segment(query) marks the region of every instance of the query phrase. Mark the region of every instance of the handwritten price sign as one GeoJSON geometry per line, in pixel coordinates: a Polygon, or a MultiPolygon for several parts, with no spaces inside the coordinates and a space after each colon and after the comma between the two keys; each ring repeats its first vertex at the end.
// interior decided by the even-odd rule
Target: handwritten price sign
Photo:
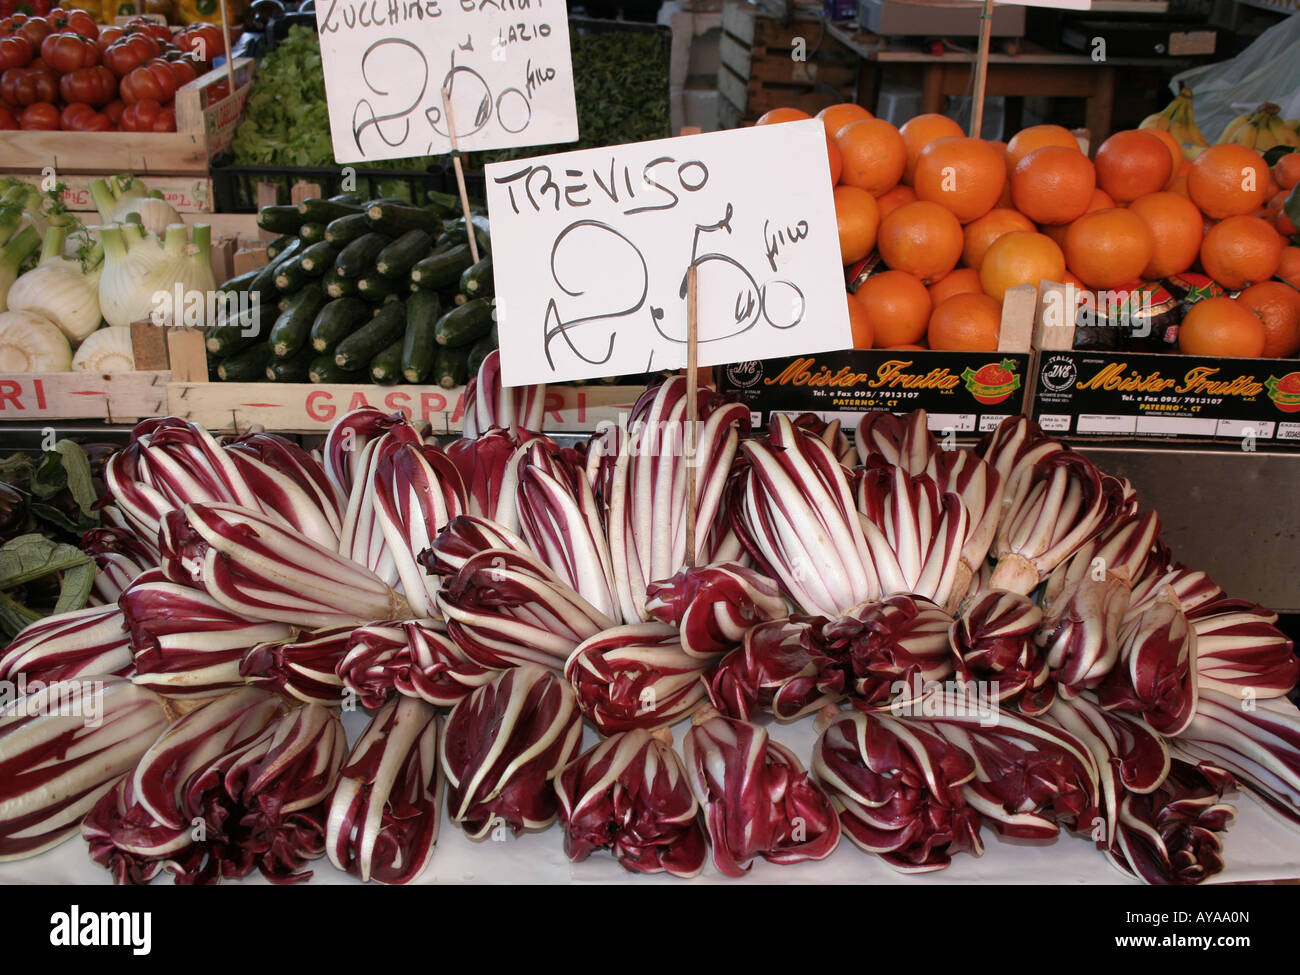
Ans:
{"type": "Polygon", "coordinates": [[[687,355],[686,275],[692,262],[697,266],[699,362],[706,365],[847,348],[852,345],[824,132],[820,121],[810,120],[496,163],[486,167],[503,380],[508,385],[611,376],[685,367],[687,355]]]}
{"type": "Polygon", "coordinates": [[[450,87],[452,116],[461,149],[467,151],[569,142],[578,137],[566,4],[561,0],[324,0],[316,8],[335,159],[342,164],[447,153],[451,145],[441,89],[450,87]]]}

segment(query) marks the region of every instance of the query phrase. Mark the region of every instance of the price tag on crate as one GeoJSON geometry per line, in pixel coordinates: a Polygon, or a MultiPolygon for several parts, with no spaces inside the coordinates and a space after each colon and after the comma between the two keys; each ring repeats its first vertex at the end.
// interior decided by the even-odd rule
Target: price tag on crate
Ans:
{"type": "Polygon", "coordinates": [[[680,369],[687,363],[686,273],[692,262],[698,269],[699,362],[701,366],[847,348],[852,344],[824,129],[818,120],[808,120],[495,163],[486,167],[503,382],[510,386],[680,369]]]}
{"type": "Polygon", "coordinates": [[[442,88],[450,89],[450,112],[462,152],[576,141],[578,132],[566,5],[555,0],[425,0],[377,5],[369,0],[327,0],[316,8],[334,153],[341,164],[447,153],[452,148],[442,88]]]}

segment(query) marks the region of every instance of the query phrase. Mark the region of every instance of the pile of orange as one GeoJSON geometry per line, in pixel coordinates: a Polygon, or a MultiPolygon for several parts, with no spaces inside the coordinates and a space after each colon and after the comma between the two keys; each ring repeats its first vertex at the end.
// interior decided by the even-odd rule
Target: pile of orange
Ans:
{"type": "MultiPolygon", "coordinates": [[[[1003,298],[1013,288],[1052,280],[1095,291],[1123,290],[1193,270],[1213,277],[1232,297],[1204,301],[1190,310],[1179,330],[1179,347],[1191,354],[1242,356],[1290,356],[1300,352],[1300,246],[1300,230],[1288,219],[1283,202],[1300,180],[1300,151],[1283,157],[1270,169],[1258,152],[1236,144],[1211,146],[1189,162],[1172,136],[1159,130],[1125,130],[1109,136],[1089,159],[1070,130],[1056,125],[1035,125],[1018,132],[1005,144],[967,137],[957,123],[939,114],[919,115],[898,128],[854,103],[829,106],[815,116],[824,124],[843,263],[848,268],[875,254],[883,267],[847,294],[856,347],[996,351],[1003,298]]],[[[798,109],[776,109],[757,124],[810,119],[798,109]]]]}

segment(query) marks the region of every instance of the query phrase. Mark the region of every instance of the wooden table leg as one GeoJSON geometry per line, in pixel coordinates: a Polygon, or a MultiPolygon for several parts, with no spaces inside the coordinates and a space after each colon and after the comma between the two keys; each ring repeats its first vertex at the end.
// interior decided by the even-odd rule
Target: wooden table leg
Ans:
{"type": "Polygon", "coordinates": [[[943,83],[944,79],[944,65],[939,63],[925,64],[923,78],[923,90],[922,113],[942,113],[944,101],[943,83]]]}
{"type": "Polygon", "coordinates": [[[1098,63],[1091,90],[1086,100],[1086,124],[1090,134],[1090,147],[1098,147],[1111,133],[1111,129],[1115,92],[1115,68],[1098,63]]]}
{"type": "Polygon", "coordinates": [[[859,56],[856,89],[856,100],[858,104],[875,114],[879,85],[880,69],[877,63],[859,56]]]}

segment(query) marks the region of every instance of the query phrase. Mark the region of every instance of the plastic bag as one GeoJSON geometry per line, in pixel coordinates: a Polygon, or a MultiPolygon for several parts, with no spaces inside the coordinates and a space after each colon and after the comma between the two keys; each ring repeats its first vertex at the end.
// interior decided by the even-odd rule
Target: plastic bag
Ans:
{"type": "Polygon", "coordinates": [[[1198,126],[1209,142],[1214,143],[1233,118],[1266,102],[1277,104],[1284,119],[1300,118],[1300,15],[1286,18],[1262,34],[1242,53],[1229,60],[1190,69],[1175,76],[1169,86],[1175,95],[1184,87],[1190,88],[1194,94],[1195,115],[1198,126]]]}

